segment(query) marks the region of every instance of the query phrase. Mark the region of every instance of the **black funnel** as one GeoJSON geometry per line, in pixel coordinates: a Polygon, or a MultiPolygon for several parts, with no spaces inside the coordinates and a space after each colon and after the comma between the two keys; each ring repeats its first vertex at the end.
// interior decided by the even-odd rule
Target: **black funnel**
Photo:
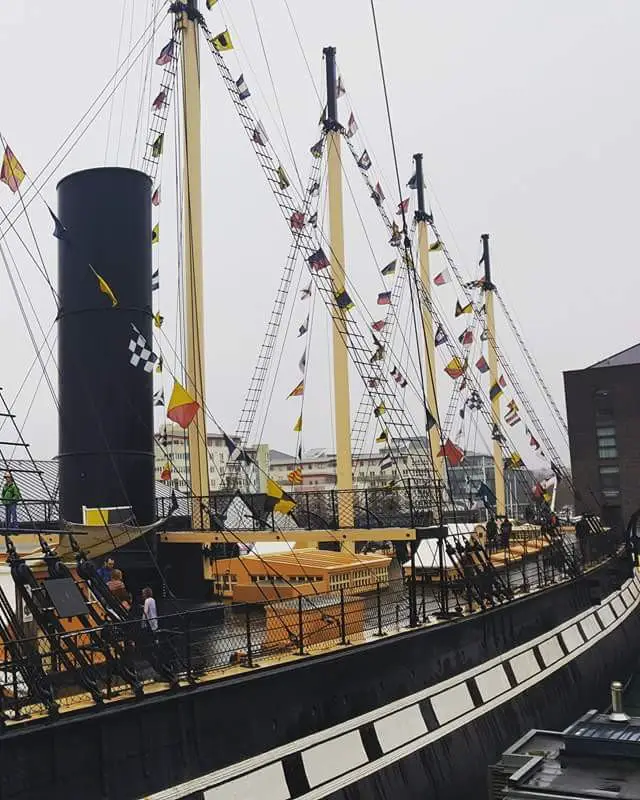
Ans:
{"type": "Polygon", "coordinates": [[[61,306],[58,321],[59,399],[59,472],[61,519],[82,522],[82,506],[95,507],[132,506],[140,526],[155,520],[154,440],[153,433],[153,373],[130,364],[129,344],[134,324],[151,346],[152,334],[151,180],[147,175],[127,168],[98,168],[70,174],[58,183],[58,216],[66,232],[58,247],[58,287],[61,306]],[[116,308],[99,288],[97,278],[91,268],[107,282],[118,302],[116,308]]]}

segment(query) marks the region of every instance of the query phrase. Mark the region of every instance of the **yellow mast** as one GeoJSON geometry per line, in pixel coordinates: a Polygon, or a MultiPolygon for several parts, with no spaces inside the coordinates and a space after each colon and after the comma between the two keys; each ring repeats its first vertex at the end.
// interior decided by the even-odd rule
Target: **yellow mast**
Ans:
{"type": "MultiPolygon", "coordinates": [[[[499,385],[498,364],[496,346],[496,336],[494,306],[494,286],[491,280],[491,273],[488,234],[482,234],[483,254],[482,258],[485,273],[484,288],[488,341],[488,357],[490,381],[490,389],[499,385]]],[[[493,452],[495,487],[496,503],[496,513],[498,517],[504,516],[506,507],[503,456],[500,442],[494,436],[493,443],[493,452]]],[[[501,411],[500,392],[491,401],[492,420],[497,432],[501,428],[501,411]]]]}
{"type": "MultiPolygon", "coordinates": [[[[424,371],[425,395],[427,399],[428,409],[433,416],[438,419],[435,370],[435,342],[433,320],[431,309],[431,288],[429,258],[428,215],[425,209],[423,167],[422,162],[423,154],[414,154],[416,169],[417,210],[415,216],[417,222],[418,238],[419,272],[426,296],[427,302],[421,302],[424,334],[424,348],[425,366],[424,371]]],[[[442,481],[445,468],[444,459],[438,456],[440,449],[440,435],[438,427],[433,425],[428,433],[433,466],[436,475],[442,481]]]]}
{"type": "MultiPolygon", "coordinates": [[[[338,520],[341,528],[353,527],[354,521],[353,494],[353,479],[348,361],[348,353],[345,339],[346,325],[344,310],[336,309],[338,316],[334,317],[333,334],[333,357],[336,451],[336,488],[345,492],[338,496],[338,520]]],[[[326,120],[328,159],[328,178],[331,275],[336,292],[345,289],[345,273],[342,185],[341,142],[340,126],[337,117],[337,98],[335,48],[327,47],[323,49],[326,65],[327,89],[327,107],[326,120]]]]}
{"type": "MultiPolygon", "coordinates": [[[[209,482],[207,440],[204,407],[205,397],[203,282],[202,231],[200,71],[200,58],[198,41],[197,0],[188,0],[187,7],[177,18],[183,29],[182,70],[184,143],[183,201],[184,237],[186,350],[186,390],[200,405],[196,417],[188,428],[189,460],[189,477],[193,498],[206,498],[205,504],[208,509],[209,482]]],[[[198,503],[194,501],[192,511],[192,525],[195,529],[209,526],[209,513],[198,503]]]]}

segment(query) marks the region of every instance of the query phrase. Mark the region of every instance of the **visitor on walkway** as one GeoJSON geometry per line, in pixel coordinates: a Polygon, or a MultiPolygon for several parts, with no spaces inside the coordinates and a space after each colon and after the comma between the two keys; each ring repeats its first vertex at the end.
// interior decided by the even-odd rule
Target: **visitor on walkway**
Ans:
{"type": "Polygon", "coordinates": [[[129,593],[126,588],[121,570],[113,568],[110,579],[107,583],[108,588],[116,598],[128,608],[131,599],[129,593]]]}
{"type": "Polygon", "coordinates": [[[509,547],[510,538],[512,531],[512,524],[506,515],[501,524],[501,544],[503,549],[507,550],[509,547]]]}
{"type": "Polygon", "coordinates": [[[495,552],[497,548],[498,529],[497,524],[493,517],[488,520],[486,525],[487,541],[487,548],[490,555],[495,552]]]}
{"type": "Polygon", "coordinates": [[[155,633],[158,629],[158,618],[156,604],[151,588],[145,587],[142,593],[143,603],[143,620],[151,631],[155,633]]]}
{"type": "Polygon", "coordinates": [[[102,580],[107,584],[111,580],[111,576],[115,566],[114,558],[110,556],[105,559],[103,565],[97,569],[97,573],[102,580]]]}
{"type": "Polygon", "coordinates": [[[5,508],[6,529],[18,529],[17,506],[18,502],[22,499],[19,488],[13,478],[11,472],[6,472],[4,476],[4,483],[1,496],[2,502],[5,508]]]}

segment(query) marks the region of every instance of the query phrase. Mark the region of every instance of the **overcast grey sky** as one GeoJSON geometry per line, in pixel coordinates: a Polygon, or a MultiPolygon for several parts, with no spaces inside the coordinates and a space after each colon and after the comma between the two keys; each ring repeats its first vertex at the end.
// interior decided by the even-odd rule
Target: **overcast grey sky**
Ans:
{"type": "MultiPolygon", "coordinates": [[[[637,42],[640,31],[640,5],[632,0],[562,0],[535,4],[508,0],[459,0],[454,3],[400,0],[377,4],[403,183],[411,173],[411,153],[424,151],[431,204],[443,236],[468,275],[476,274],[480,233],[491,233],[494,276],[563,411],[562,370],[580,368],[638,341],[635,302],[638,291],[637,188],[640,183],[640,122],[637,42]]],[[[207,367],[210,406],[227,430],[234,429],[289,245],[289,234],[268,191],[208,52],[204,51],[202,68],[205,226],[207,367]]],[[[4,80],[0,130],[31,175],[38,173],[115,69],[123,10],[125,23],[121,52],[141,34],[153,0],[68,0],[62,9],[46,0],[22,0],[11,5],[0,26],[0,70],[4,80]]],[[[288,0],[316,82],[322,83],[321,47],[334,44],[349,96],[340,101],[344,123],[352,105],[371,150],[376,173],[391,179],[393,167],[368,0],[310,2],[288,0]]],[[[303,176],[309,168],[308,148],[317,137],[318,102],[282,0],[255,3],[281,109],[303,176]]],[[[69,171],[106,163],[117,163],[129,166],[145,69],[136,67],[123,86],[41,192],[55,206],[55,182],[69,171]]],[[[249,0],[222,0],[206,17],[213,33],[229,25],[237,50],[225,56],[234,76],[244,71],[257,108],[279,152],[286,153],[277,134],[279,120],[249,0]]],[[[305,446],[331,446],[331,425],[327,407],[328,325],[320,314],[311,339],[311,370],[305,407],[305,446]]],[[[0,383],[13,398],[34,355],[2,267],[0,278],[2,352],[0,383]]],[[[263,438],[277,449],[292,450],[299,401],[283,399],[297,381],[301,343],[289,334],[263,438]]],[[[175,326],[175,210],[170,189],[176,178],[172,144],[163,159],[162,245],[157,256],[164,276],[160,301],[170,339],[175,326]]],[[[347,264],[369,309],[373,311],[380,280],[347,186],[347,264]]],[[[41,386],[24,431],[39,456],[52,456],[57,450],[56,415],[48,390],[41,386]]],[[[13,236],[6,237],[45,332],[56,314],[43,282],[13,236]]],[[[385,264],[387,238],[350,163],[346,171],[378,261],[385,264]]],[[[55,249],[45,208],[34,202],[31,216],[50,274],[55,276],[55,249]]],[[[38,379],[35,369],[16,408],[24,415],[38,379]]],[[[166,20],[154,45],[154,56],[170,35],[166,20]]],[[[13,196],[0,185],[0,208],[9,209],[13,196]]],[[[296,330],[306,310],[294,307],[292,325],[296,330]]],[[[157,89],[161,68],[153,67],[150,90],[157,89]]],[[[455,302],[454,292],[439,296],[448,310],[455,302]]],[[[518,364],[514,343],[505,338],[505,348],[518,364]]],[[[442,375],[442,397],[449,387],[442,375]]]]}

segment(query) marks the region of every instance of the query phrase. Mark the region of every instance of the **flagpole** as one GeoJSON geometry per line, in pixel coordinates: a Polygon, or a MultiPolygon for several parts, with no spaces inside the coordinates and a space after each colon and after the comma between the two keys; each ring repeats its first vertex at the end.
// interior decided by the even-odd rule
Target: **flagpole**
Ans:
{"type": "MultiPolygon", "coordinates": [[[[486,313],[488,340],[488,357],[490,381],[490,387],[497,386],[499,380],[497,355],[494,304],[494,286],[491,280],[491,274],[489,244],[489,234],[481,234],[483,251],[482,262],[484,266],[485,275],[484,282],[484,294],[486,313]]],[[[496,516],[505,516],[505,487],[503,457],[501,444],[495,436],[493,442],[493,450],[494,472],[496,503],[496,516]]],[[[497,426],[496,431],[500,429],[501,413],[500,393],[491,400],[491,409],[493,425],[497,426]]]]}
{"type": "MultiPolygon", "coordinates": [[[[333,324],[333,358],[336,448],[336,489],[346,493],[338,498],[338,520],[341,528],[354,527],[353,488],[353,470],[352,461],[348,354],[346,342],[346,310],[335,308],[333,324]]],[[[327,109],[325,125],[328,154],[328,179],[331,276],[335,292],[346,289],[344,243],[341,151],[341,129],[337,116],[337,93],[335,47],[327,47],[322,50],[325,57],[327,89],[327,109]]]]}
{"type": "Polygon", "coordinates": [[[417,209],[415,213],[418,235],[419,272],[426,299],[421,305],[423,322],[425,367],[424,374],[425,391],[429,411],[438,422],[438,426],[432,425],[428,433],[433,466],[435,472],[443,482],[444,459],[438,456],[441,444],[439,428],[440,424],[438,410],[436,390],[435,363],[435,342],[433,320],[431,309],[431,287],[429,257],[429,245],[428,224],[429,216],[425,209],[423,165],[423,153],[414,154],[417,196],[417,209]]]}
{"type": "Polygon", "coordinates": [[[209,481],[206,424],[204,411],[205,397],[203,282],[202,233],[201,142],[200,80],[197,11],[197,0],[187,0],[185,9],[177,18],[183,29],[182,66],[184,149],[183,193],[185,297],[187,391],[200,405],[193,421],[188,427],[189,461],[189,479],[193,498],[203,498],[203,503],[194,502],[192,508],[192,528],[209,528],[208,502],[209,494],[209,481]]]}

